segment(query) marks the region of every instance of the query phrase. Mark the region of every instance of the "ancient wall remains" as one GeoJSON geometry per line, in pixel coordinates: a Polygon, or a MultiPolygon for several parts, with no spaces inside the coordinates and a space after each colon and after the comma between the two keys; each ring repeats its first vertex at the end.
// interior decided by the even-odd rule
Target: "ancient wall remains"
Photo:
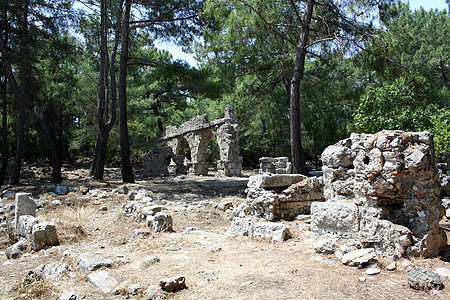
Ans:
{"type": "Polygon", "coordinates": [[[263,157],[259,159],[260,165],[259,173],[262,174],[291,174],[292,170],[292,166],[287,157],[263,157]]]}
{"type": "Polygon", "coordinates": [[[273,221],[282,219],[287,220],[292,220],[298,215],[309,214],[311,205],[315,201],[323,201],[323,182],[321,177],[308,177],[298,174],[267,174],[263,175],[255,175],[250,177],[246,191],[247,195],[246,202],[242,204],[233,211],[234,215],[238,217],[253,216],[273,221]]]}
{"type": "Polygon", "coordinates": [[[310,229],[316,234],[322,236],[327,235],[357,241],[365,247],[373,247],[379,255],[394,257],[410,255],[434,256],[446,249],[446,235],[439,227],[439,221],[443,212],[440,197],[439,178],[434,157],[433,142],[433,134],[425,132],[382,131],[376,134],[353,134],[348,138],[326,148],[322,155],[324,178],[324,195],[326,202],[314,202],[311,207],[312,220],[310,229]]]}

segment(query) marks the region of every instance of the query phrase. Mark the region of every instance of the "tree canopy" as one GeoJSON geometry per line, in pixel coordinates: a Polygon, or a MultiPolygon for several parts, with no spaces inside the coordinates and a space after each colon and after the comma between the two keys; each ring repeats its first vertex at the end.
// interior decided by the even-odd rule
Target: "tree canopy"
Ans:
{"type": "Polygon", "coordinates": [[[450,103],[449,80],[450,26],[448,10],[411,10],[408,4],[398,1],[330,1],[182,0],[160,1],[104,0],[99,1],[9,0],[0,4],[1,98],[2,138],[0,181],[4,182],[8,160],[33,162],[47,160],[52,164],[54,182],[62,179],[58,173],[61,163],[72,163],[78,159],[93,158],[92,175],[101,180],[104,165],[118,165],[120,159],[130,181],[133,164],[136,169],[146,152],[157,147],[155,138],[168,125],[179,125],[198,114],[208,113],[211,118],[221,117],[225,104],[234,104],[240,129],[241,152],[246,166],[255,168],[261,156],[289,156],[295,163],[297,172],[320,166],[319,156],[326,146],[348,136],[352,131],[372,132],[387,129],[434,132],[436,153],[450,151],[449,130],[450,103]],[[172,41],[197,57],[199,67],[193,67],[154,45],[161,40],[172,41]],[[118,154],[129,146],[129,154],[118,154]],[[116,102],[119,119],[115,122],[116,102]]]}

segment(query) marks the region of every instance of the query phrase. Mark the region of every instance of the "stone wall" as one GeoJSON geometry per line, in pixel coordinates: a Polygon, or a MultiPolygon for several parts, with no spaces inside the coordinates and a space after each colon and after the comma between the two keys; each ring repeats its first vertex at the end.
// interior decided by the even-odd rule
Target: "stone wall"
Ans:
{"type": "Polygon", "coordinates": [[[242,204],[233,211],[234,215],[239,217],[254,216],[272,221],[283,219],[286,220],[292,220],[298,215],[309,214],[312,201],[323,201],[323,183],[321,177],[307,177],[303,175],[295,174],[279,175],[273,174],[267,175],[259,175],[251,176],[248,183],[248,188],[246,189],[247,197],[246,202],[242,204]]]}
{"type": "Polygon", "coordinates": [[[259,159],[260,165],[259,173],[262,174],[291,174],[292,170],[292,166],[287,157],[263,157],[259,159]]]}
{"type": "Polygon", "coordinates": [[[311,207],[312,220],[310,229],[317,235],[329,235],[341,238],[356,240],[364,246],[375,248],[379,255],[394,257],[409,255],[435,256],[446,249],[446,235],[439,227],[439,221],[443,212],[440,197],[439,177],[436,167],[433,145],[433,134],[425,132],[382,131],[376,134],[353,134],[348,138],[326,148],[322,155],[324,178],[324,195],[326,202],[313,203],[311,207]]]}

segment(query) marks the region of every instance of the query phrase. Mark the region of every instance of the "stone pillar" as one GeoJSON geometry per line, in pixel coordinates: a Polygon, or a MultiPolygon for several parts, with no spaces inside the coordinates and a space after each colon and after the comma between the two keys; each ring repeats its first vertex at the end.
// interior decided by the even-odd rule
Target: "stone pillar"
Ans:
{"type": "Polygon", "coordinates": [[[239,147],[238,132],[239,128],[238,124],[234,123],[230,121],[228,121],[220,126],[216,132],[217,140],[219,146],[220,152],[220,159],[217,163],[218,170],[218,174],[222,176],[240,176],[242,167],[242,158],[239,154],[239,147]]]}
{"type": "Polygon", "coordinates": [[[23,215],[30,215],[34,217],[36,216],[36,205],[32,197],[31,193],[17,193],[15,196],[15,221],[14,225],[17,230],[18,223],[19,221],[19,217],[23,215]]]}

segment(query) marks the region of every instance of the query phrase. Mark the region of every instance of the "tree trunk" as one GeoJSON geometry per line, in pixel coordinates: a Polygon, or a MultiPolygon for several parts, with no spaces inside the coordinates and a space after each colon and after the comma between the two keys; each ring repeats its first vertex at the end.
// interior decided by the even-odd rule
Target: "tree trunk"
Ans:
{"type": "Polygon", "coordinates": [[[127,120],[127,98],[126,91],[127,93],[126,83],[128,56],[129,32],[129,19],[131,7],[131,0],[125,0],[125,8],[122,23],[122,38],[120,60],[119,89],[120,126],[120,140],[121,152],[122,174],[123,183],[134,183],[134,177],[131,162],[129,139],[127,120]]]}
{"type": "Polygon", "coordinates": [[[7,82],[6,77],[1,84],[2,107],[2,162],[0,170],[0,185],[1,187],[4,183],[6,177],[6,173],[8,164],[8,141],[7,118],[7,95],[6,90],[7,86],[7,82]]]}
{"type": "Polygon", "coordinates": [[[40,109],[30,98],[26,96],[23,92],[17,85],[17,83],[13,74],[6,47],[2,38],[0,38],[0,51],[2,55],[2,59],[4,64],[5,73],[12,91],[15,94],[19,101],[23,103],[28,109],[32,110],[42,129],[46,138],[49,153],[52,166],[52,175],[54,183],[59,183],[62,181],[61,170],[61,165],[57,155],[56,146],[54,138],[53,133],[49,124],[43,113],[40,109]]]}
{"type": "Polygon", "coordinates": [[[23,152],[23,146],[25,127],[25,111],[23,103],[19,102],[19,114],[17,134],[16,151],[15,160],[11,177],[11,185],[18,185],[20,182],[20,178],[22,162],[23,152]]]}
{"type": "Polygon", "coordinates": [[[290,127],[291,149],[293,173],[303,174],[307,174],[307,169],[302,146],[301,137],[300,101],[300,84],[303,77],[305,64],[306,48],[308,41],[311,20],[312,18],[312,14],[315,2],[314,0],[308,0],[306,6],[306,11],[304,17],[302,29],[296,50],[295,66],[290,85],[290,127]]]}
{"type": "Polygon", "coordinates": [[[99,128],[99,132],[97,136],[94,155],[91,166],[90,173],[91,176],[98,180],[103,180],[104,172],[104,167],[106,159],[108,138],[109,138],[109,134],[115,122],[116,116],[116,100],[117,96],[116,89],[115,64],[116,57],[120,34],[121,16],[121,11],[122,1],[119,5],[120,7],[117,18],[117,25],[115,37],[115,43],[112,51],[111,60],[108,60],[108,50],[107,43],[108,39],[107,32],[107,13],[106,0],[100,1],[101,7],[101,33],[99,83],[99,90],[97,112],[97,119],[99,128]],[[109,109],[111,109],[111,118],[108,120],[109,109]],[[109,105],[109,97],[111,97],[111,105],[109,105]],[[108,70],[110,79],[108,81],[108,70]],[[109,71],[107,67],[109,64],[109,71]]]}
{"type": "MultiPolygon", "coordinates": [[[[23,103],[19,102],[19,114],[17,136],[15,161],[11,178],[11,185],[18,185],[20,181],[21,168],[22,164],[23,154],[23,149],[25,129],[25,109],[23,103]]],[[[28,15],[29,1],[27,0],[24,3],[22,19],[21,49],[21,60],[20,64],[21,80],[21,89],[26,95],[28,87],[28,77],[29,71],[27,42],[26,42],[28,31],[28,15]]]]}

